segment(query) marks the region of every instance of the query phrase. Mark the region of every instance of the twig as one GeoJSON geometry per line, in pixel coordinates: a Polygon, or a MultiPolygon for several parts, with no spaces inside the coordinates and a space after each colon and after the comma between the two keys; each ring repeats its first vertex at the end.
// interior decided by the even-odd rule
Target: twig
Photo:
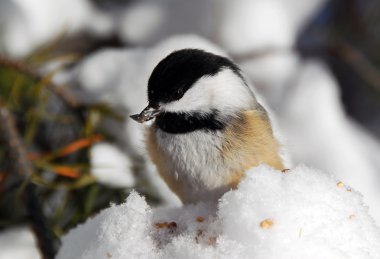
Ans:
{"type": "MultiPolygon", "coordinates": [[[[24,62],[15,60],[9,57],[3,56],[5,55],[0,55],[0,66],[6,67],[10,69],[18,71],[34,79],[35,81],[39,81],[43,80],[43,76],[42,76],[30,66],[24,62]]],[[[74,109],[82,107],[79,101],[70,93],[63,87],[57,85],[52,82],[51,81],[48,85],[48,89],[58,96],[70,107],[74,109]]]]}
{"type": "MultiPolygon", "coordinates": [[[[23,181],[27,181],[32,175],[32,166],[26,157],[26,151],[22,140],[15,125],[15,122],[13,116],[0,100],[0,137],[3,143],[5,143],[8,147],[11,164],[11,171],[17,174],[18,178],[23,181]]],[[[43,209],[36,192],[36,187],[32,183],[28,183],[24,195],[24,201],[28,215],[42,255],[44,259],[52,259],[54,258],[57,246],[54,236],[47,226],[47,222],[43,213],[43,209]]]]}
{"type": "Polygon", "coordinates": [[[28,160],[26,158],[26,153],[23,147],[22,142],[20,138],[17,130],[15,126],[15,122],[12,115],[9,111],[0,99],[0,136],[5,144],[6,143],[9,149],[10,161],[14,161],[15,167],[13,168],[19,176],[24,176],[29,177],[32,173],[31,167],[28,160]]]}
{"type": "Polygon", "coordinates": [[[329,49],[331,52],[335,54],[349,65],[367,84],[373,87],[380,92],[380,71],[359,51],[352,46],[347,43],[340,42],[332,45],[329,49]]]}

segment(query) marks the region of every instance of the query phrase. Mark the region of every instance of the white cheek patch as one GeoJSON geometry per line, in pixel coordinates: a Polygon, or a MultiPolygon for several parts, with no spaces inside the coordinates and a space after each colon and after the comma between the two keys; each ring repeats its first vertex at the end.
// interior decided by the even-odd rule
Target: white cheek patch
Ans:
{"type": "Polygon", "coordinates": [[[213,76],[205,76],[199,79],[184,95],[180,100],[161,105],[163,110],[171,112],[188,112],[192,111],[203,112],[209,112],[210,110],[217,109],[223,111],[230,111],[232,112],[237,110],[255,108],[256,102],[252,92],[244,83],[241,78],[229,69],[225,69],[213,76]]]}

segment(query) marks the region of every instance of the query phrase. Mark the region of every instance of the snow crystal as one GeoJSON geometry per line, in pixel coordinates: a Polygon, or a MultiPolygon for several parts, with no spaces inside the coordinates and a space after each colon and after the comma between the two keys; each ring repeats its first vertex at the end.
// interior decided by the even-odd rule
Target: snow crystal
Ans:
{"type": "Polygon", "coordinates": [[[218,204],[206,203],[189,204],[179,208],[165,208],[151,209],[137,193],[132,193],[124,204],[112,206],[71,231],[62,239],[63,245],[58,254],[57,258],[190,258],[285,258],[331,259],[348,258],[380,258],[380,233],[362,200],[361,195],[347,186],[331,178],[324,173],[304,166],[299,166],[284,173],[263,165],[247,171],[247,175],[237,188],[226,193],[220,200],[218,204]]]}
{"type": "Polygon", "coordinates": [[[129,158],[123,152],[113,145],[108,143],[98,143],[91,147],[90,153],[91,173],[97,178],[99,182],[109,186],[122,188],[129,187],[133,186],[135,181],[133,174],[132,167],[132,163],[129,158]]]}

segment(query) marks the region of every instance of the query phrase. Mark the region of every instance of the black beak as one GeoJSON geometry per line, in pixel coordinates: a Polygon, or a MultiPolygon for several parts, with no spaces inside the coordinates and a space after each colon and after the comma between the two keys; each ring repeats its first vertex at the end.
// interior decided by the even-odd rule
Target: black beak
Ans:
{"type": "Polygon", "coordinates": [[[136,121],[140,123],[141,123],[154,119],[160,112],[159,108],[155,108],[155,107],[149,105],[139,114],[132,115],[129,117],[136,121]]]}

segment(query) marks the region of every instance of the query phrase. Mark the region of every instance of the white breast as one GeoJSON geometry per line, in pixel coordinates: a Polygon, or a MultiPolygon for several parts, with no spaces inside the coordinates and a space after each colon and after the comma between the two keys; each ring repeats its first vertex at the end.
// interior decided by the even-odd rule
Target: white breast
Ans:
{"type": "Polygon", "coordinates": [[[174,178],[187,197],[183,197],[185,202],[193,202],[201,200],[210,200],[219,198],[221,194],[227,190],[224,186],[226,176],[229,172],[225,166],[221,155],[222,143],[222,136],[217,133],[213,134],[205,132],[199,131],[183,134],[170,134],[158,129],[156,133],[158,145],[163,154],[168,162],[169,176],[174,178]]]}

